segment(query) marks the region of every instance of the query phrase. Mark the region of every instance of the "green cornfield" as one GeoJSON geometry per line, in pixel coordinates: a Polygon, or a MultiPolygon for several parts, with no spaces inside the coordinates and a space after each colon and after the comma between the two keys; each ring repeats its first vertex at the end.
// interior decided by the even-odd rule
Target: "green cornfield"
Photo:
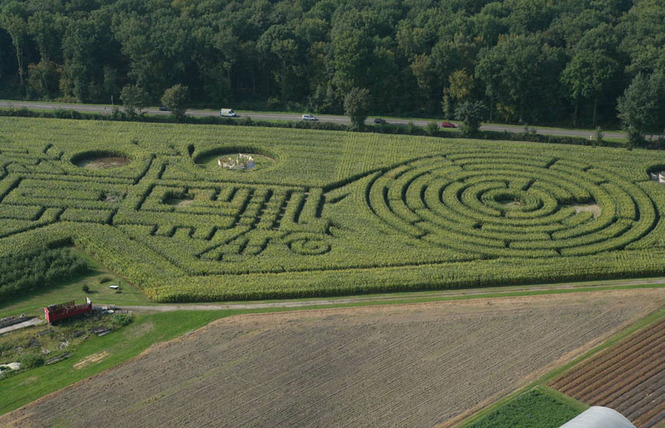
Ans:
{"type": "Polygon", "coordinates": [[[490,142],[342,132],[247,127],[104,122],[0,117],[0,255],[19,254],[44,245],[55,247],[73,244],[138,286],[154,301],[196,301],[319,296],[403,290],[441,289],[656,275],[665,273],[665,230],[660,218],[665,209],[665,186],[651,179],[651,174],[665,169],[665,155],[654,151],[496,141],[490,142]],[[225,170],[216,163],[240,153],[257,158],[255,170],[225,170]]]}

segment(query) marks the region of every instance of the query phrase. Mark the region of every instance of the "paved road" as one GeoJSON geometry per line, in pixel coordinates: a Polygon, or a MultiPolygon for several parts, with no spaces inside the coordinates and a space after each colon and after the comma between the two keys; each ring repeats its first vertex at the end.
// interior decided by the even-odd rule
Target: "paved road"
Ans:
{"type": "MultiPolygon", "coordinates": [[[[19,108],[24,107],[39,110],[72,109],[85,112],[94,112],[110,114],[112,110],[111,106],[83,104],[45,102],[35,102],[0,100],[0,107],[12,107],[19,108]]],[[[268,120],[291,121],[301,120],[301,115],[293,113],[251,112],[241,112],[237,113],[243,117],[249,117],[256,120],[268,120]]],[[[593,135],[595,131],[587,130],[574,130],[554,128],[536,128],[537,133],[547,135],[571,136],[588,137],[593,135]]],[[[485,124],[481,126],[481,130],[494,131],[521,132],[525,129],[519,125],[485,124]]],[[[422,119],[418,120],[396,119],[388,119],[388,123],[405,125],[412,121],[415,126],[423,127],[432,121],[439,121],[435,119],[422,119]]],[[[320,121],[349,124],[350,120],[346,116],[328,115],[316,115],[320,121]]],[[[186,114],[192,116],[219,116],[219,110],[211,110],[189,109],[186,114]]],[[[605,138],[625,138],[625,134],[621,132],[604,132],[605,138]]],[[[160,111],[156,108],[149,108],[145,110],[148,114],[167,115],[171,113],[160,111]]],[[[366,123],[371,124],[374,118],[370,118],[366,123]]]]}
{"type": "Polygon", "coordinates": [[[16,324],[0,329],[0,335],[1,335],[8,332],[18,330],[26,327],[43,324],[45,322],[43,318],[36,317],[24,322],[16,324]]]}
{"type": "Polygon", "coordinates": [[[548,293],[581,291],[590,289],[611,287],[616,288],[640,286],[653,287],[660,287],[665,285],[665,277],[641,279],[610,280],[519,286],[492,288],[471,289],[424,292],[391,293],[376,295],[342,297],[338,298],[305,299],[264,302],[208,303],[161,304],[140,306],[130,306],[118,305],[121,309],[136,312],[143,312],[147,313],[181,311],[186,310],[204,311],[211,310],[264,310],[276,308],[296,308],[325,307],[335,305],[344,305],[383,302],[387,303],[396,302],[402,303],[415,302],[426,300],[470,298],[474,297],[483,298],[484,296],[511,295],[515,293],[548,293]]]}

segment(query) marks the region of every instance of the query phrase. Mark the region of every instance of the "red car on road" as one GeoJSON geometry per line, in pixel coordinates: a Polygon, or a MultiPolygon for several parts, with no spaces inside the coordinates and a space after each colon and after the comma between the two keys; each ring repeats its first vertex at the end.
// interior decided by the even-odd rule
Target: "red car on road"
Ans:
{"type": "Polygon", "coordinates": [[[445,121],[446,122],[442,122],[441,125],[442,128],[457,128],[457,125],[453,123],[445,121]]]}

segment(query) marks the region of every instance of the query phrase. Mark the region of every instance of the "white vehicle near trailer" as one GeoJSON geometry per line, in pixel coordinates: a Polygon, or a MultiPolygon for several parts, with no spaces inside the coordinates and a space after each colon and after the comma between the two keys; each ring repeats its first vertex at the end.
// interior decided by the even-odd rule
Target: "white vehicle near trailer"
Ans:
{"type": "Polygon", "coordinates": [[[233,109],[222,108],[220,111],[220,115],[223,117],[236,117],[237,115],[233,110],[233,109]]]}

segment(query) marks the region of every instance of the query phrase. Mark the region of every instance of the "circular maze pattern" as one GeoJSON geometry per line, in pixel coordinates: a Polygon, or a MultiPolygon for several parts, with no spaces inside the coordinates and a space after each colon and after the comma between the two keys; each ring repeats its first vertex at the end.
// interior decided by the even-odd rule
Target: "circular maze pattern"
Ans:
{"type": "Polygon", "coordinates": [[[316,235],[306,234],[301,234],[295,233],[287,239],[287,244],[290,250],[296,254],[303,255],[321,255],[330,252],[331,248],[330,244],[325,241],[322,237],[316,235]]]}
{"type": "Polygon", "coordinates": [[[366,192],[367,203],[374,214],[398,231],[433,245],[483,257],[547,257],[563,255],[585,255],[622,248],[646,235],[656,224],[658,217],[653,203],[647,194],[629,180],[603,168],[577,161],[516,153],[482,151],[433,156],[413,160],[376,174],[366,192]]]}

